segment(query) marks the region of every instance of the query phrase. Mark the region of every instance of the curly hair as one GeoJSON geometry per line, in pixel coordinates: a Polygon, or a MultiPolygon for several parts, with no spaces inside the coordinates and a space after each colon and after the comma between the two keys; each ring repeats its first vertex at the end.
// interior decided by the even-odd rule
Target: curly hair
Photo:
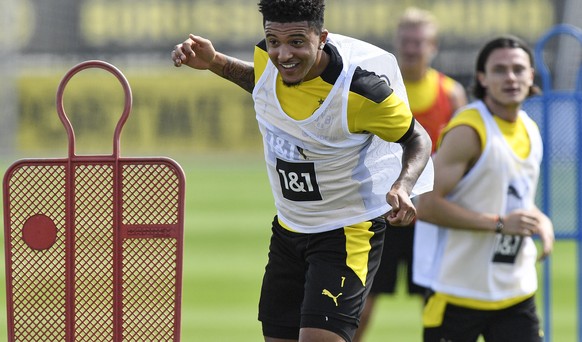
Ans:
{"type": "MultiPolygon", "coordinates": [[[[476,64],[476,70],[472,92],[474,97],[478,99],[484,99],[486,94],[486,90],[479,82],[477,74],[480,72],[485,72],[485,65],[489,57],[494,50],[502,48],[520,48],[528,54],[530,62],[533,68],[534,62],[533,52],[523,40],[515,36],[509,35],[504,35],[488,42],[479,52],[476,64]]],[[[532,85],[529,95],[539,94],[540,90],[536,85],[532,85]]]]}
{"type": "Polygon", "coordinates": [[[324,14],[325,5],[323,0],[261,0],[258,4],[259,10],[263,16],[263,26],[267,20],[268,21],[283,23],[307,21],[310,27],[315,29],[319,33],[323,30],[324,14]]]}

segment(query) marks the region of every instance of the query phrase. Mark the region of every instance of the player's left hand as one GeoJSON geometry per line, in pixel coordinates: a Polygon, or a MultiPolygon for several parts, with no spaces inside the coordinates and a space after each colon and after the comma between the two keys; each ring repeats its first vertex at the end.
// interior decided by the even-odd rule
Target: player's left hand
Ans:
{"type": "Polygon", "coordinates": [[[538,235],[540,238],[542,246],[542,250],[540,255],[538,259],[539,261],[543,260],[550,255],[553,249],[555,238],[553,224],[549,218],[545,214],[538,210],[538,221],[539,223],[536,227],[533,233],[538,235]]]}
{"type": "Polygon", "coordinates": [[[531,236],[535,235],[539,236],[541,242],[542,248],[539,258],[540,262],[550,255],[553,249],[555,239],[553,225],[550,219],[536,207],[532,209],[518,209],[511,212],[504,217],[505,225],[503,232],[505,234],[527,236],[531,236]]]}
{"type": "Polygon", "coordinates": [[[416,209],[410,198],[409,194],[404,189],[396,187],[393,187],[386,196],[387,203],[393,208],[384,216],[390,225],[397,226],[406,226],[411,224],[416,217],[416,209]]]}

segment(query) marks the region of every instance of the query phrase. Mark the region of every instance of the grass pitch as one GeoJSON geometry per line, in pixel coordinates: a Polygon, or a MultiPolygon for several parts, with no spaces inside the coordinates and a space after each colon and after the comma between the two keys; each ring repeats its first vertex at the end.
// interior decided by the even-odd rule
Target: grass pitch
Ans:
{"type": "MultiPolygon", "coordinates": [[[[238,156],[227,155],[175,158],[182,166],[186,174],[187,183],[185,228],[182,321],[182,342],[262,341],[261,325],[257,320],[257,309],[263,270],[266,263],[271,221],[275,213],[265,168],[260,154],[238,156]]],[[[576,308],[576,245],[570,241],[559,241],[551,259],[552,271],[552,341],[575,341],[577,325],[576,308]]],[[[421,304],[419,299],[405,296],[403,284],[399,284],[399,292],[393,296],[380,297],[367,337],[367,342],[393,341],[412,342],[421,341],[421,304]]],[[[6,339],[6,320],[5,309],[0,309],[0,341],[6,339]]],[[[0,306],[5,307],[4,282],[4,262],[0,267],[0,306]]],[[[0,162],[3,174],[11,161],[0,162]]],[[[542,291],[537,297],[541,314],[542,291]]]]}

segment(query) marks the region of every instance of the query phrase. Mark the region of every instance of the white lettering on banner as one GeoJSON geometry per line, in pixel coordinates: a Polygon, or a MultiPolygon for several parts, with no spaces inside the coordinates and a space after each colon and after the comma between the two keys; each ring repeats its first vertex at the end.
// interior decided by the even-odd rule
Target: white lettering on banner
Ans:
{"type": "Polygon", "coordinates": [[[263,36],[261,16],[256,7],[240,1],[229,1],[228,5],[224,6],[211,2],[167,1],[123,2],[104,0],[87,0],[83,5],[81,11],[81,33],[88,45],[100,47],[110,43],[116,43],[122,46],[134,45],[137,40],[144,39],[149,44],[163,42],[181,37],[192,31],[202,35],[210,35],[215,41],[225,41],[232,40],[235,36],[237,41],[244,40],[256,42],[263,36]],[[204,20],[171,22],[163,19],[169,17],[181,17],[184,13],[197,13],[203,15],[204,20]]]}
{"type": "MultiPolygon", "coordinates": [[[[196,32],[201,35],[211,37],[215,41],[219,41],[236,43],[242,41],[256,42],[263,36],[262,19],[254,1],[233,0],[217,2],[205,1],[167,1],[155,0],[145,1],[85,0],[81,8],[81,34],[89,46],[99,47],[111,43],[116,43],[122,46],[134,45],[140,39],[150,44],[166,43],[190,32],[196,32]],[[195,13],[205,19],[173,22],[163,18],[181,17],[183,13],[195,13]]],[[[542,0],[516,0],[509,2],[483,2],[476,6],[467,0],[456,1],[436,1],[427,8],[439,18],[443,18],[441,28],[442,34],[453,38],[457,36],[474,38],[500,31],[512,32],[527,39],[535,39],[552,25],[554,9],[550,1],[542,0]]],[[[404,11],[406,4],[394,4],[379,0],[365,1],[365,7],[361,2],[343,1],[326,9],[326,27],[337,33],[349,34],[355,37],[378,37],[386,41],[386,37],[378,34],[394,31],[395,25],[392,15],[404,11]],[[366,17],[370,20],[359,20],[366,17]]]]}
{"type": "Polygon", "coordinates": [[[33,33],[37,24],[35,10],[29,0],[10,0],[0,4],[0,52],[13,50],[21,48],[27,45],[32,39],[33,33]]]}

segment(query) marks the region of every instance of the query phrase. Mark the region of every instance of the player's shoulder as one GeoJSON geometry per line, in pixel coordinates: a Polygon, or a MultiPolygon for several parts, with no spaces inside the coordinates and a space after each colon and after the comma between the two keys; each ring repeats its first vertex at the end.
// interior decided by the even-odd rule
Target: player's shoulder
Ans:
{"type": "Polygon", "coordinates": [[[440,82],[442,86],[447,93],[451,93],[453,92],[458,88],[462,88],[462,84],[452,77],[440,71],[434,69],[430,69],[434,72],[436,79],[440,79],[440,82]]]}
{"type": "Polygon", "coordinates": [[[438,139],[438,145],[439,147],[442,143],[444,136],[448,134],[456,128],[462,126],[469,127],[478,135],[481,146],[485,146],[486,137],[485,130],[485,124],[478,109],[469,105],[460,109],[452,118],[441,132],[438,139]]]}
{"type": "Polygon", "coordinates": [[[265,53],[267,53],[267,50],[266,39],[262,39],[261,41],[256,44],[256,49],[262,50],[265,53]]]}
{"type": "MultiPolygon", "coordinates": [[[[392,92],[387,82],[380,77],[377,73],[370,69],[369,65],[365,62],[369,51],[371,55],[376,57],[381,56],[385,58],[393,55],[366,42],[350,37],[330,33],[330,43],[325,46],[330,48],[331,62],[336,61],[335,65],[342,66],[342,61],[338,48],[347,53],[351,56],[349,63],[355,63],[357,66],[353,75],[350,86],[350,92],[357,94],[367,99],[377,103],[383,102],[392,92]],[[362,67],[361,63],[368,65],[368,67],[362,67]]],[[[392,65],[397,65],[396,61],[394,56],[393,60],[388,59],[383,61],[382,67],[386,67],[387,64],[392,65]]],[[[336,81],[333,79],[327,78],[326,82],[336,81]]]]}
{"type": "Polygon", "coordinates": [[[384,80],[377,74],[375,72],[364,69],[358,66],[355,71],[350,86],[350,91],[359,95],[376,103],[381,103],[392,94],[392,90],[384,80]]]}
{"type": "Polygon", "coordinates": [[[255,45],[254,54],[254,59],[267,60],[268,58],[268,53],[267,48],[266,41],[267,40],[263,39],[255,45]]]}
{"type": "Polygon", "coordinates": [[[253,63],[254,67],[255,77],[255,81],[259,81],[258,80],[264,71],[267,65],[269,59],[267,49],[266,42],[265,38],[256,44],[254,51],[253,63]]]}
{"type": "Polygon", "coordinates": [[[483,121],[480,113],[478,109],[472,106],[467,106],[460,109],[454,116],[451,120],[449,126],[456,126],[462,124],[466,124],[472,126],[482,125],[483,121]]]}

